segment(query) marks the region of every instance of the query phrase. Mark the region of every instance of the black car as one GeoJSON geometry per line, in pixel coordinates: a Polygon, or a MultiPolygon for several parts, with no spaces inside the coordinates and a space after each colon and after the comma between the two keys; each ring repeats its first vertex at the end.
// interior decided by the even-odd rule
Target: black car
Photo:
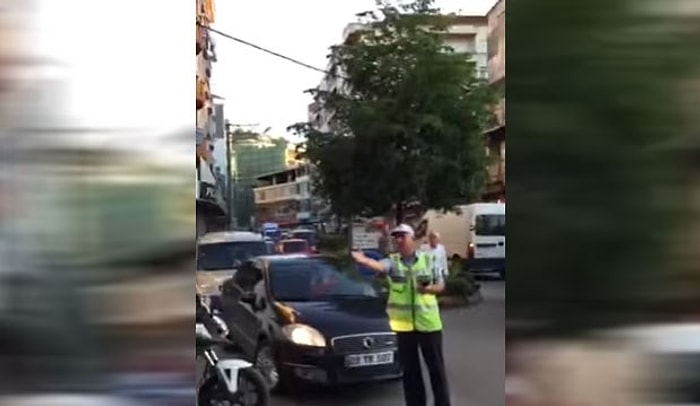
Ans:
{"type": "Polygon", "coordinates": [[[335,258],[317,255],[296,254],[260,257],[243,265],[231,279],[222,284],[222,314],[231,331],[232,339],[241,346],[244,353],[256,362],[274,390],[286,387],[297,379],[329,385],[393,379],[402,376],[396,353],[397,341],[389,326],[382,295],[369,283],[341,271],[341,267],[335,258]]]}

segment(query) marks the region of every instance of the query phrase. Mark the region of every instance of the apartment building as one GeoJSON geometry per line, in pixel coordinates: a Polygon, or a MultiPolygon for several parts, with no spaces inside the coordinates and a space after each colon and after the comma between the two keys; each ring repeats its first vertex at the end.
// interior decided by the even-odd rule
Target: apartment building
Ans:
{"type": "MultiPolygon", "coordinates": [[[[445,44],[451,47],[454,52],[461,53],[474,62],[476,75],[481,78],[487,80],[489,75],[488,44],[489,26],[487,17],[476,15],[449,15],[448,20],[448,26],[444,36],[445,44]]],[[[307,107],[309,121],[318,131],[326,132],[330,131],[329,124],[333,116],[332,112],[326,111],[315,101],[307,107]]],[[[342,79],[326,74],[317,87],[322,91],[342,91],[342,79]]],[[[361,31],[367,29],[367,24],[354,22],[347,25],[343,31],[341,44],[351,40],[361,31]]]]}
{"type": "Polygon", "coordinates": [[[476,15],[457,15],[449,17],[449,26],[444,36],[446,45],[450,46],[455,52],[464,54],[474,62],[477,77],[484,79],[488,79],[489,72],[487,51],[489,30],[487,17],[476,15]]]}
{"type": "Polygon", "coordinates": [[[213,0],[196,0],[196,155],[196,183],[197,219],[197,235],[210,231],[222,229],[228,226],[228,219],[221,180],[216,171],[216,163],[213,152],[216,139],[223,136],[222,132],[217,132],[215,109],[210,84],[213,63],[216,61],[215,44],[206,28],[215,22],[214,4],[213,0]]]}
{"type": "Polygon", "coordinates": [[[257,225],[268,222],[277,223],[284,227],[290,227],[302,224],[308,224],[317,222],[323,209],[323,205],[321,201],[313,196],[311,179],[312,167],[309,163],[302,163],[295,166],[258,177],[254,190],[256,211],[255,216],[257,225]]]}
{"type": "Polygon", "coordinates": [[[280,138],[273,138],[263,135],[251,133],[248,138],[235,139],[232,145],[232,169],[234,173],[233,204],[237,227],[248,227],[253,225],[255,213],[255,202],[253,190],[256,184],[256,178],[262,175],[282,171],[287,168],[288,154],[288,142],[280,138]]]}
{"type": "Polygon", "coordinates": [[[505,200],[505,79],[505,0],[499,0],[487,14],[488,24],[488,57],[489,83],[494,89],[498,97],[498,102],[494,109],[494,127],[486,131],[487,141],[487,153],[490,159],[490,163],[488,168],[489,178],[487,186],[486,200],[505,200]]]}

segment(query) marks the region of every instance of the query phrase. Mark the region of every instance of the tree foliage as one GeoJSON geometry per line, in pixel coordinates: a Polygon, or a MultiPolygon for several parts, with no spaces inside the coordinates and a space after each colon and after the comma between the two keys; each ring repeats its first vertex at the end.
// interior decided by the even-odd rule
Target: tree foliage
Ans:
{"type": "Polygon", "coordinates": [[[486,179],[486,161],[484,131],[490,123],[493,98],[486,82],[477,78],[475,67],[469,56],[457,53],[444,44],[444,36],[450,19],[432,7],[432,1],[420,0],[406,5],[394,5],[379,1],[376,10],[358,14],[362,28],[350,34],[345,42],[332,48],[329,57],[331,62],[330,77],[337,80],[338,86],[319,87],[310,91],[319,109],[331,113],[327,128],[321,128],[314,122],[298,123],[289,128],[306,138],[305,155],[318,169],[316,189],[331,201],[336,213],[348,215],[359,214],[384,214],[398,204],[417,201],[427,208],[451,208],[457,203],[480,198],[486,179]]]}

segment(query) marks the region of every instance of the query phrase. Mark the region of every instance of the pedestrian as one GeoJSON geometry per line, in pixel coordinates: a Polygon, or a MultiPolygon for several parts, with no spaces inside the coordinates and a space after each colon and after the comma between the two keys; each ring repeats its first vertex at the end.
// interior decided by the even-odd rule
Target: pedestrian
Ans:
{"type": "Polygon", "coordinates": [[[421,248],[422,251],[429,252],[434,256],[435,266],[442,273],[445,278],[449,275],[449,267],[448,263],[446,250],[443,244],[440,243],[440,234],[435,231],[430,231],[428,235],[428,244],[424,244],[421,248]]]}
{"type": "Polygon", "coordinates": [[[442,324],[436,295],[444,290],[444,278],[442,273],[436,268],[431,254],[417,250],[414,230],[408,225],[402,224],[392,230],[391,235],[395,240],[398,252],[391,254],[388,258],[378,261],[369,258],[361,252],[353,251],[352,256],[356,262],[386,276],[389,284],[389,295],[387,305],[390,327],[396,333],[398,344],[398,357],[403,369],[403,383],[406,406],[426,406],[427,400],[419,353],[420,349],[428,369],[434,398],[434,406],[450,406],[450,399],[442,346],[442,324]]]}

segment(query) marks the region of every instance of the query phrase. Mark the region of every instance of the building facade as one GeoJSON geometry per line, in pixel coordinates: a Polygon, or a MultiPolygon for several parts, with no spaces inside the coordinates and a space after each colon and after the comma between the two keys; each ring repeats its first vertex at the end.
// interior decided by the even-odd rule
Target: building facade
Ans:
{"type": "Polygon", "coordinates": [[[489,72],[488,57],[488,40],[489,30],[487,17],[476,15],[457,15],[449,17],[449,24],[447,31],[444,35],[446,45],[450,46],[455,52],[464,54],[474,62],[476,76],[482,79],[488,79],[489,72]]]}
{"type": "Polygon", "coordinates": [[[303,224],[311,224],[319,222],[323,211],[323,203],[312,194],[312,184],[311,180],[312,166],[306,162],[286,169],[261,176],[256,179],[256,185],[254,189],[256,226],[268,222],[278,223],[283,227],[291,227],[303,224]]]}
{"type": "Polygon", "coordinates": [[[210,82],[213,64],[216,60],[215,44],[207,29],[215,21],[213,0],[196,0],[196,156],[196,186],[197,236],[209,231],[224,229],[228,227],[228,219],[224,197],[224,185],[217,170],[218,165],[213,153],[217,139],[223,137],[223,133],[217,132],[217,128],[214,102],[210,87],[210,82]]]}
{"type": "Polygon", "coordinates": [[[233,205],[236,224],[239,227],[248,228],[253,226],[255,214],[255,200],[253,190],[256,184],[257,177],[266,174],[282,171],[287,168],[288,152],[288,142],[282,138],[276,139],[264,136],[256,136],[251,138],[234,140],[232,144],[232,168],[234,173],[233,190],[233,205]]]}
{"type": "MultiPolygon", "coordinates": [[[[450,46],[454,52],[461,53],[474,62],[475,66],[475,75],[487,81],[489,74],[488,40],[490,30],[487,16],[469,15],[449,16],[447,31],[443,34],[446,45],[450,46]]],[[[312,123],[317,130],[324,132],[330,132],[329,125],[334,114],[322,108],[316,101],[307,106],[308,122],[312,123]]],[[[337,76],[325,75],[317,87],[320,91],[343,91],[342,79],[337,76]]],[[[349,23],[343,31],[341,43],[346,43],[351,40],[361,31],[367,29],[367,25],[360,23],[349,23]]],[[[330,70],[330,62],[327,70],[330,70]]]]}
{"type": "Polygon", "coordinates": [[[486,132],[487,140],[487,153],[490,159],[488,171],[489,176],[485,200],[500,200],[505,201],[505,152],[506,148],[505,143],[505,0],[499,0],[487,14],[488,22],[488,56],[489,82],[498,96],[498,102],[494,109],[494,126],[486,132]]]}

